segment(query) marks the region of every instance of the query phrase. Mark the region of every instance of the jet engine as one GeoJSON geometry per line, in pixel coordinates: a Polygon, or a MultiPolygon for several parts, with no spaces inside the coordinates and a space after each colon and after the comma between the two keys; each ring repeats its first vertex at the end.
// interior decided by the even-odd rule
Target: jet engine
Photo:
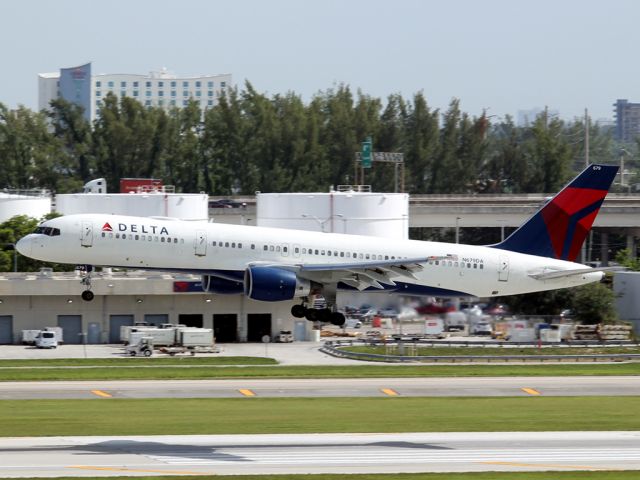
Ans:
{"type": "Polygon", "coordinates": [[[244,284],[246,296],[254,300],[267,301],[273,302],[290,300],[297,297],[303,297],[309,295],[311,288],[311,281],[298,278],[295,272],[281,268],[273,267],[251,266],[245,270],[244,284]]]}
{"type": "Polygon", "coordinates": [[[203,291],[212,293],[225,295],[234,294],[241,294],[244,290],[244,285],[242,281],[235,281],[210,275],[204,275],[202,278],[202,287],[203,291]]]}

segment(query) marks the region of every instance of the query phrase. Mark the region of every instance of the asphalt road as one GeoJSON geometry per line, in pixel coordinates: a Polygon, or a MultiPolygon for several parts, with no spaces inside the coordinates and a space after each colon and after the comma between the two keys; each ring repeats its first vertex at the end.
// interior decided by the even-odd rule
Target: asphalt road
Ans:
{"type": "Polygon", "coordinates": [[[640,376],[587,376],[583,377],[491,377],[343,379],[254,379],[212,380],[87,381],[69,382],[0,382],[0,399],[60,399],[83,398],[214,398],[252,396],[261,397],[359,397],[382,396],[542,396],[631,396],[640,395],[640,376]]]}
{"type": "Polygon", "coordinates": [[[513,433],[436,433],[271,435],[177,436],[0,438],[0,477],[15,476],[51,477],[64,475],[90,477],[173,473],[192,474],[345,473],[503,471],[640,469],[640,432],[547,432],[513,433]]]}

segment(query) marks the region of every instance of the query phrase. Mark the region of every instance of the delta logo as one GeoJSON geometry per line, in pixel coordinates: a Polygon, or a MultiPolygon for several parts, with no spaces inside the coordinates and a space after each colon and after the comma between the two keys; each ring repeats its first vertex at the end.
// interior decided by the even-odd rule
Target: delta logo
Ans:
{"type": "MultiPolygon", "coordinates": [[[[117,223],[117,232],[132,233],[155,234],[165,235],[169,235],[168,229],[164,226],[150,225],[117,223]]],[[[112,226],[107,222],[102,226],[102,231],[107,232],[113,232],[114,230],[112,226]]]]}

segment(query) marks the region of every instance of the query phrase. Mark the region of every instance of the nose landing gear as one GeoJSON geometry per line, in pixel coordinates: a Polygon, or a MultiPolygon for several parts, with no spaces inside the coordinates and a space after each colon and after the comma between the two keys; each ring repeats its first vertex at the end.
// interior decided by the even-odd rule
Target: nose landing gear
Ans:
{"type": "Polygon", "coordinates": [[[93,265],[82,265],[77,267],[81,274],[82,277],[81,282],[82,285],[86,286],[86,289],[82,292],[81,296],[84,301],[92,301],[94,298],[94,294],[91,290],[91,274],[93,270],[93,265]]]}

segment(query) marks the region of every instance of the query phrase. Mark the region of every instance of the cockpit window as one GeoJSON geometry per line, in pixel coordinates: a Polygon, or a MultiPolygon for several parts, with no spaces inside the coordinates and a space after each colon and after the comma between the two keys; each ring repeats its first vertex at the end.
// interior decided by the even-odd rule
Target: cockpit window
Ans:
{"type": "Polygon", "coordinates": [[[34,233],[37,234],[43,234],[49,236],[59,236],[60,234],[60,229],[56,228],[39,226],[35,229],[34,233]]]}

